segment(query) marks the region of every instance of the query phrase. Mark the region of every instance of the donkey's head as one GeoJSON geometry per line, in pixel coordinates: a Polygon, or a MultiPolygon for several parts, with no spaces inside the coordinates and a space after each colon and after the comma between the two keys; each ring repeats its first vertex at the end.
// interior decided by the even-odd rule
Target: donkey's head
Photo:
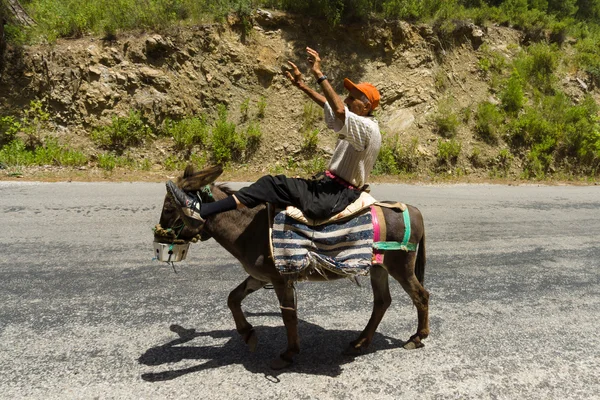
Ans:
{"type": "MultiPolygon", "coordinates": [[[[171,197],[166,195],[164,201],[159,223],[154,229],[155,254],[160,261],[178,261],[184,258],[188,246],[190,242],[196,242],[198,239],[205,240],[210,237],[202,234],[203,225],[193,229],[189,228],[184,224],[179,211],[171,197]],[[177,251],[185,253],[177,254],[177,251]]],[[[220,176],[223,171],[221,166],[210,167],[200,171],[196,171],[192,165],[188,165],[183,175],[177,179],[175,183],[182,189],[188,192],[195,192],[200,198],[202,202],[210,202],[214,201],[211,190],[211,184],[220,176]]]]}

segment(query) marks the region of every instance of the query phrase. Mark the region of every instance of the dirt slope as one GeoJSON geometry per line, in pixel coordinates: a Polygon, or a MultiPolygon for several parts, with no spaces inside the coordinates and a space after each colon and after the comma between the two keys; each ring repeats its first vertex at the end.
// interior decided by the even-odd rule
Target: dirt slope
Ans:
{"type": "MultiPolygon", "coordinates": [[[[481,74],[478,65],[483,49],[500,52],[510,59],[519,51],[521,38],[520,32],[505,27],[493,26],[484,29],[465,23],[447,40],[442,40],[426,25],[413,25],[403,22],[381,22],[330,29],[318,22],[271,11],[261,11],[255,15],[252,28],[246,32],[234,17],[227,23],[179,28],[170,32],[128,34],[109,41],[94,37],[59,41],[52,45],[38,45],[8,52],[9,62],[0,79],[0,114],[14,113],[25,108],[32,99],[41,99],[52,115],[50,134],[92,156],[101,152],[90,139],[90,131],[96,126],[109,123],[114,115],[125,116],[132,109],[141,110],[150,123],[159,125],[165,118],[176,119],[203,113],[214,116],[217,103],[228,104],[231,119],[242,129],[252,120],[257,120],[263,133],[262,143],[252,158],[244,163],[231,165],[231,175],[251,178],[262,173],[284,171],[307,157],[301,153],[302,137],[300,130],[305,120],[306,97],[289,83],[281,71],[289,59],[305,69],[305,46],[317,48],[323,58],[323,68],[340,94],[344,93],[341,83],[344,77],[374,83],[381,90],[382,100],[378,116],[382,129],[388,136],[399,135],[400,142],[413,149],[417,158],[415,176],[425,177],[435,168],[438,134],[433,131],[432,117],[442,102],[458,113],[473,110],[480,101],[494,99],[490,92],[488,78],[481,74]],[[256,116],[258,102],[266,101],[265,117],[261,119],[256,116]],[[241,104],[249,99],[248,117],[241,116],[241,104]],[[445,45],[452,39],[454,46],[445,45]]],[[[458,164],[461,172],[473,177],[487,176],[486,168],[476,169],[468,159],[474,145],[481,149],[482,157],[493,158],[502,145],[491,147],[475,139],[471,123],[460,128],[457,136],[464,146],[458,164]]],[[[163,162],[174,150],[170,138],[159,138],[129,152],[132,157],[149,159],[152,164],[148,177],[159,179],[174,173],[165,170],[163,162]]],[[[55,167],[30,168],[29,173],[39,176],[66,173],[75,179],[98,178],[107,176],[93,168],[75,172],[55,167]]],[[[334,145],[335,136],[319,122],[319,153],[326,157],[334,145]]],[[[576,76],[566,76],[564,81],[574,98],[584,96],[584,90],[575,80],[576,76]]]]}

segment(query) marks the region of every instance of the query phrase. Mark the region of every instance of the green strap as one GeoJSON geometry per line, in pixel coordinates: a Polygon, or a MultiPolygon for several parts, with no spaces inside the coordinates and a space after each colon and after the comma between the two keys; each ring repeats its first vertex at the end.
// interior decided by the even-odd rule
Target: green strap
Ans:
{"type": "Polygon", "coordinates": [[[410,243],[409,242],[411,234],[411,229],[410,216],[407,208],[403,213],[403,216],[405,227],[404,237],[402,243],[396,242],[385,242],[387,241],[375,242],[372,244],[374,249],[383,251],[388,250],[416,251],[416,244],[410,243]]]}

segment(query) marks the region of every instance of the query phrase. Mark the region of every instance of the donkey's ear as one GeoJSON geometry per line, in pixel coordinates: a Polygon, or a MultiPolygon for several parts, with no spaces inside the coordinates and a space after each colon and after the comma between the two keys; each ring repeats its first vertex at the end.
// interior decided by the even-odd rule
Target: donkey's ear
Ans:
{"type": "Polygon", "coordinates": [[[192,176],[196,173],[195,168],[193,164],[188,164],[185,169],[183,177],[184,179],[192,176]]]}
{"type": "Polygon", "coordinates": [[[184,190],[188,191],[195,190],[199,190],[203,186],[207,185],[214,182],[222,173],[223,169],[221,165],[211,167],[207,168],[201,171],[195,172],[191,175],[187,175],[188,168],[191,166],[186,167],[186,173],[184,173],[184,177],[183,182],[181,186],[184,190]]]}

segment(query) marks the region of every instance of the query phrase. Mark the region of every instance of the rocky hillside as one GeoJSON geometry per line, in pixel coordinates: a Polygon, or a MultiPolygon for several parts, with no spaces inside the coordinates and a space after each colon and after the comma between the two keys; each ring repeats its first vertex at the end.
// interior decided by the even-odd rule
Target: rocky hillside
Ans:
{"type": "MultiPolygon", "coordinates": [[[[336,139],[320,122],[314,122],[308,99],[288,82],[282,71],[289,59],[306,71],[305,46],[316,48],[323,57],[323,68],[340,94],[345,93],[341,86],[344,76],[356,81],[369,81],[378,87],[382,95],[381,107],[377,115],[389,144],[403,148],[408,176],[424,179],[438,173],[476,178],[486,177],[502,163],[503,140],[491,144],[476,138],[472,114],[481,101],[498,102],[481,59],[501,56],[509,60],[519,52],[524,39],[521,33],[508,27],[492,26],[481,28],[468,23],[459,23],[447,37],[441,36],[432,27],[401,22],[377,22],[331,29],[317,21],[270,11],[258,11],[250,26],[232,18],[227,23],[179,28],[170,32],[121,34],[114,38],[87,37],[19,49],[9,48],[0,81],[0,115],[19,115],[30,106],[32,100],[40,100],[49,117],[43,134],[56,137],[60,142],[89,156],[88,164],[75,168],[48,165],[19,169],[24,177],[65,176],[75,179],[107,177],[96,161],[107,151],[92,139],[94,129],[111,124],[115,116],[125,117],[133,110],[139,111],[154,133],[140,144],[118,152],[132,159],[145,160],[145,171],[132,172],[130,167],[113,171],[113,178],[135,176],[162,179],[188,160],[191,153],[201,155],[193,159],[196,163],[211,163],[211,155],[200,145],[188,152],[176,149],[172,139],[158,134],[165,121],[203,115],[210,121],[216,119],[216,105],[225,104],[229,111],[228,117],[241,131],[254,123],[262,134],[257,149],[228,164],[229,176],[250,179],[264,173],[309,171],[319,158],[326,159],[336,139]],[[450,112],[460,119],[454,139],[461,144],[459,158],[447,163],[440,163],[438,142],[447,140],[434,120],[443,112],[450,112]],[[307,152],[307,131],[317,129],[317,148],[307,152]]],[[[564,71],[560,85],[573,100],[580,100],[590,89],[584,78],[573,71],[564,71]]],[[[517,176],[522,167],[518,157],[504,167],[506,177],[517,176]]]]}

